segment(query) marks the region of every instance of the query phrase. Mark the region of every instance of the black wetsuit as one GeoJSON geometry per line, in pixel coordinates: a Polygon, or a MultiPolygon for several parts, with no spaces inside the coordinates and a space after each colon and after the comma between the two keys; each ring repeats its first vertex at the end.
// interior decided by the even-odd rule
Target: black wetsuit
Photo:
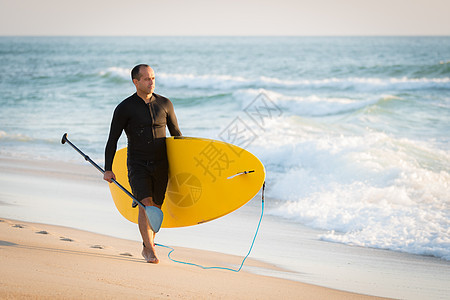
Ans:
{"type": "Polygon", "coordinates": [[[172,136],[180,136],[181,132],[178,125],[172,102],[168,99],[155,93],[154,92],[148,104],[135,93],[121,102],[116,108],[112,119],[108,141],[105,148],[105,170],[108,171],[112,170],[112,165],[118,141],[124,129],[128,139],[128,157],[127,161],[129,172],[129,180],[135,197],[139,200],[151,196],[156,204],[161,205],[164,199],[164,196],[167,185],[167,175],[168,167],[165,138],[166,136],[166,125],[172,136]]]}

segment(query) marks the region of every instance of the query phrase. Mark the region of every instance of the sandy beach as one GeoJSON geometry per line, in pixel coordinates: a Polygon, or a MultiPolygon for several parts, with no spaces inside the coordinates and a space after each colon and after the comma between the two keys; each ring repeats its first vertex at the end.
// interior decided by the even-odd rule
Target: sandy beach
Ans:
{"type": "MultiPolygon", "coordinates": [[[[162,262],[158,265],[146,264],[139,254],[140,246],[138,242],[120,239],[64,227],[24,222],[6,219],[0,221],[0,262],[2,266],[0,293],[1,299],[18,298],[110,299],[138,298],[195,299],[367,299],[375,298],[292,281],[257,275],[242,271],[237,273],[221,270],[205,270],[198,268],[174,263],[167,259],[167,250],[158,248],[162,262]]],[[[200,262],[204,264],[231,264],[235,257],[218,253],[184,248],[176,248],[176,258],[200,262]]],[[[249,259],[248,265],[263,268],[275,267],[249,259]]]]}

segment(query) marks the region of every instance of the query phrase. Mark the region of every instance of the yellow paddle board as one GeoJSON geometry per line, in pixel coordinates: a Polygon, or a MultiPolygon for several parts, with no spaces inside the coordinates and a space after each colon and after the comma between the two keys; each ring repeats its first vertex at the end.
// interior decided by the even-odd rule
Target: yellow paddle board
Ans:
{"type": "MultiPolygon", "coordinates": [[[[166,141],[169,166],[169,180],[165,200],[162,206],[164,217],[162,227],[166,228],[190,226],[210,221],[225,215],[241,207],[255,196],[261,188],[265,179],[265,169],[259,159],[249,152],[232,144],[209,139],[185,137],[168,137],[166,141]]],[[[119,212],[127,219],[132,222],[137,223],[138,217],[138,208],[132,208],[132,199],[114,184],[109,184],[111,192],[115,204],[119,212]]],[[[113,170],[116,176],[116,180],[128,190],[132,191],[128,182],[127,157],[127,149],[123,148],[117,151],[114,159],[113,170]]]]}

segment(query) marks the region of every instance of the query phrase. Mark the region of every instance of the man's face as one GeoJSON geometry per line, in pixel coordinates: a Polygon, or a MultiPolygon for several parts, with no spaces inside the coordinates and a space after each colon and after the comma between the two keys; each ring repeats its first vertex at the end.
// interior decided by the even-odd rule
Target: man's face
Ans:
{"type": "Polygon", "coordinates": [[[149,67],[141,67],[140,70],[140,78],[139,80],[135,79],[133,81],[138,91],[145,94],[151,94],[154,92],[155,86],[155,75],[153,69],[149,67]]]}

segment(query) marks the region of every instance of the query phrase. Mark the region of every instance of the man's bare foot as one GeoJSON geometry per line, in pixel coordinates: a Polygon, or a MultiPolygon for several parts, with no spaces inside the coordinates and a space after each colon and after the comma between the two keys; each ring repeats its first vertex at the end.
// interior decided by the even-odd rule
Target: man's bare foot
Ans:
{"type": "Polygon", "coordinates": [[[153,245],[150,247],[146,247],[144,244],[142,252],[142,255],[148,263],[152,263],[157,264],[159,263],[159,259],[157,258],[155,254],[155,250],[153,245]]]}

